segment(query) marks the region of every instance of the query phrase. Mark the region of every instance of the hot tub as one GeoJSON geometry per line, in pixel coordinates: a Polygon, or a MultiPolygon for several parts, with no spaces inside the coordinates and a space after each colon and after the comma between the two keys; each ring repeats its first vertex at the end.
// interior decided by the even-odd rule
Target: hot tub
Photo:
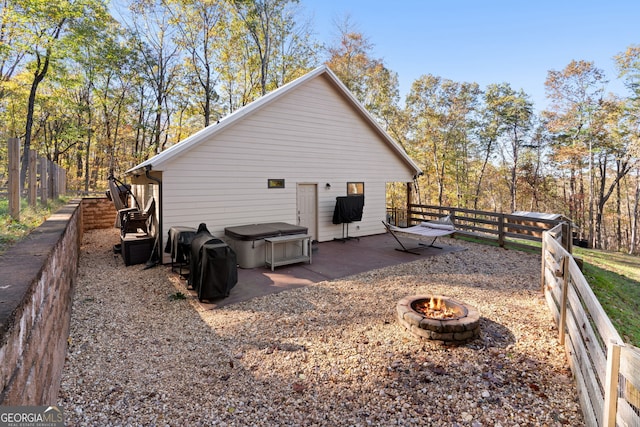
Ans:
{"type": "Polygon", "coordinates": [[[225,228],[225,239],[230,247],[235,251],[239,267],[244,268],[253,268],[265,265],[265,245],[264,238],[300,234],[306,234],[308,229],[304,227],[281,222],[274,223],[252,224],[229,227],[225,228]]]}

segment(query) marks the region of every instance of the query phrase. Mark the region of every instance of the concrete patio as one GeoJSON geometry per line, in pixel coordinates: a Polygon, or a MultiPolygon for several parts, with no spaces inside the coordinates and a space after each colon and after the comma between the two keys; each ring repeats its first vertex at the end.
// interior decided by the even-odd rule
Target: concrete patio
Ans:
{"type": "MultiPolygon", "coordinates": [[[[424,247],[419,250],[419,255],[396,250],[399,246],[390,233],[385,233],[346,241],[334,241],[319,243],[314,247],[311,264],[302,263],[279,267],[272,272],[270,268],[262,267],[247,269],[238,268],[238,282],[227,298],[211,302],[207,301],[200,303],[203,308],[212,309],[225,306],[257,297],[324,281],[337,279],[380,268],[413,261],[426,257],[433,257],[466,249],[456,245],[456,240],[449,237],[439,238],[435,247],[424,247]]],[[[403,241],[406,247],[416,247],[416,241],[403,241]]],[[[194,291],[188,290],[194,295],[194,291]]]]}

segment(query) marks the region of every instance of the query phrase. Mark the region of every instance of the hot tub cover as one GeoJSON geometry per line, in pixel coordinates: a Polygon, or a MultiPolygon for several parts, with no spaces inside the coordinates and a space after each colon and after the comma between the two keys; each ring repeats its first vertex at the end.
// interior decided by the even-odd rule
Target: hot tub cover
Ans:
{"type": "Polygon", "coordinates": [[[229,227],[225,228],[225,235],[236,240],[247,241],[259,240],[271,237],[287,235],[303,234],[307,234],[307,227],[298,226],[282,222],[275,222],[273,223],[253,224],[229,227]]]}

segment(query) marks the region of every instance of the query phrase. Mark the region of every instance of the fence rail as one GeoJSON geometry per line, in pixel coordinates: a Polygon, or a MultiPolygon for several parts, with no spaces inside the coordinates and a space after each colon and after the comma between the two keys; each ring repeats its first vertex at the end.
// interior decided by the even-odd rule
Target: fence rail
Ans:
{"type": "Polygon", "coordinates": [[[556,219],[546,219],[517,215],[461,208],[426,205],[410,204],[408,210],[387,208],[387,221],[398,226],[409,226],[422,221],[430,220],[449,215],[454,223],[456,230],[456,235],[466,235],[478,239],[497,243],[500,247],[529,248],[533,245],[525,242],[541,242],[543,233],[560,224],[564,224],[565,230],[561,233],[563,246],[570,252],[572,244],[571,233],[571,221],[563,217],[556,219]]]}
{"type": "Polygon", "coordinates": [[[415,223],[450,215],[456,227],[456,235],[468,235],[475,238],[495,242],[500,246],[531,247],[525,241],[536,241],[542,243],[541,286],[550,311],[558,327],[558,339],[565,348],[568,361],[574,375],[586,424],[591,427],[640,426],[640,349],[624,343],[595,296],[572,255],[572,232],[570,220],[563,218],[553,220],[459,208],[424,205],[409,205],[408,209],[387,209],[387,221],[398,226],[409,226],[415,223]]]}
{"type": "Polygon", "coordinates": [[[640,426],[640,349],[624,344],[621,338],[595,296],[572,255],[563,248],[560,242],[563,234],[561,226],[557,226],[544,233],[542,241],[541,284],[549,309],[558,326],[559,340],[564,346],[577,385],[579,398],[586,424],[590,426],[640,426]]]}

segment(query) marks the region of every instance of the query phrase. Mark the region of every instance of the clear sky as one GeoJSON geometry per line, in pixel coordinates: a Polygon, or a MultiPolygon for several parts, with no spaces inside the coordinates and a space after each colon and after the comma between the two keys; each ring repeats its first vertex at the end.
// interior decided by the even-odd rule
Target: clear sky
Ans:
{"type": "Polygon", "coordinates": [[[337,38],[336,21],[343,21],[347,14],[357,30],[365,35],[374,46],[373,56],[382,59],[388,68],[398,73],[402,98],[408,92],[413,81],[426,73],[459,82],[477,82],[483,90],[488,84],[507,82],[516,90],[525,90],[539,111],[547,107],[544,85],[548,70],[562,71],[571,60],[593,61],[596,67],[603,69],[610,83],[607,91],[622,95],[628,94],[617,77],[613,56],[622,52],[629,46],[640,44],[640,0],[510,0],[300,0],[301,13],[310,17],[318,39],[328,44],[337,38]]]}

